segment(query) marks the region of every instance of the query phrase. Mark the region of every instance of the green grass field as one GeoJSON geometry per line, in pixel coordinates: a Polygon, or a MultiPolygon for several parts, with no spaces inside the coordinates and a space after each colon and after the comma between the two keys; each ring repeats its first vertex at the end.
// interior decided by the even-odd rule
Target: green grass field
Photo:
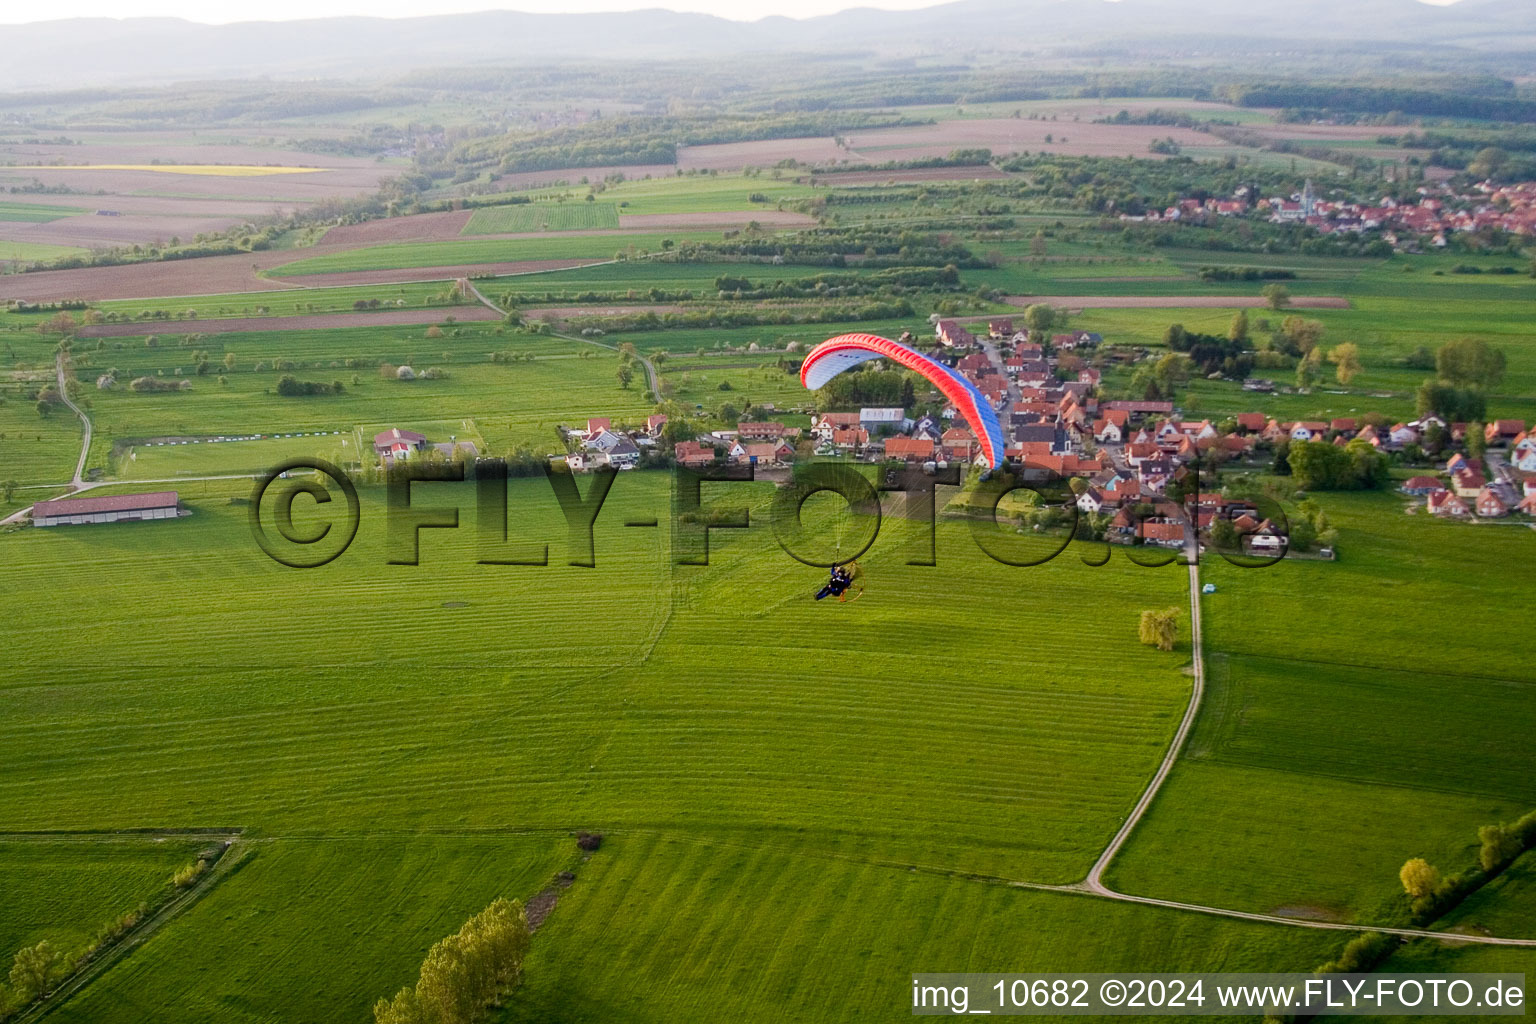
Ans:
{"type": "Polygon", "coordinates": [[[1204,598],[1210,689],[1195,734],[1167,787],[1115,867],[1112,880],[1129,891],[1166,896],[1174,891],[1216,905],[1367,921],[1388,919],[1402,903],[1396,870],[1410,857],[1423,856],[1452,873],[1474,862],[1477,826],[1514,818],[1536,806],[1536,784],[1509,753],[1536,722],[1520,636],[1469,621],[1429,630],[1412,608],[1522,607],[1531,597],[1530,583],[1505,567],[1528,559],[1533,539],[1528,530],[1452,526],[1402,514],[1403,501],[1393,495],[1324,495],[1322,505],[1341,532],[1339,562],[1289,562],[1264,570],[1240,570],[1213,558],[1202,572],[1219,590],[1204,598]]]}
{"type": "MultiPolygon", "coordinates": [[[[814,574],[777,551],[767,527],[714,539],[719,566],[694,575],[666,569],[664,536],[619,526],[630,507],[656,516],[667,502],[666,478],[639,474],[615,487],[613,520],[599,531],[598,592],[571,568],[492,570],[477,566],[467,530],[424,539],[428,568],[413,573],[384,565],[382,510],[374,493],[357,547],[293,601],[291,574],[266,561],[248,538],[244,507],[185,491],[196,514],[156,532],[135,527],[17,535],[6,540],[17,584],[47,579],[25,566],[91,552],[95,576],[131,587],[144,552],[167,550],[167,571],[203,584],[181,588],[152,613],[125,593],[115,630],[147,644],[111,689],[71,688],[43,665],[21,691],[6,747],[15,821],[145,819],[234,821],[287,834],[338,828],[353,815],[354,828],[594,824],[734,834],[794,847],[857,849],[877,835],[888,856],[1024,877],[1067,881],[1081,872],[1165,743],[1188,682],[1176,671],[1184,656],[1145,651],[1134,643],[1134,606],[1178,599],[1176,575],[1125,569],[1113,582],[1125,627],[1108,638],[1118,670],[1088,678],[1060,666],[1071,642],[1039,649],[1040,665],[1027,676],[912,673],[909,655],[887,639],[910,631],[916,596],[963,574],[980,585],[958,600],[953,642],[980,642],[1002,609],[992,596],[1023,584],[1072,602],[1105,586],[1084,568],[1053,564],[1030,574],[979,560],[960,528],[941,530],[952,565],[927,573],[903,567],[899,523],[868,563],[884,582],[856,625],[805,598],[814,574]],[[341,667],[374,648],[374,629],[306,651],[357,587],[371,594],[375,627],[388,633],[423,615],[451,630],[457,681],[429,717],[393,674],[406,663],[441,664],[432,643],[395,652],[391,668],[341,667]],[[93,754],[29,765],[28,745],[49,742],[53,723],[119,706],[118,727],[135,730],[147,686],[162,695],[143,708],[166,739],[122,755],[113,788],[158,779],[132,800],[107,800],[107,788],[81,786],[93,754]],[[236,599],[229,619],[249,624],[213,641],[232,687],[211,717],[193,700],[202,676],[165,677],[166,659],[215,591],[236,599]],[[739,672],[721,675],[709,667],[723,601],[740,623],[774,623],[761,645],[744,647],[739,672]],[[602,642],[574,649],[548,632],[588,606],[595,595],[626,626],[602,642]],[[781,657],[777,635],[798,636],[797,660],[849,666],[835,683],[804,672],[781,657]],[[478,797],[435,812],[437,794],[474,770],[478,797]],[[337,748],[320,743],[334,715],[353,716],[355,738],[337,748]],[[220,758],[226,783],[201,795],[189,790],[212,755],[220,758]],[[424,742],[407,782],[379,769],[424,742]],[[281,622],[240,608],[287,593],[281,622]],[[310,683],[284,682],[285,665],[315,664],[321,675],[310,683]],[[461,760],[439,741],[459,729],[477,757],[461,760]],[[793,830],[774,823],[786,798],[802,807],[793,830]],[[274,714],[273,728],[245,729],[239,718],[274,714]],[[522,741],[506,745],[499,730],[514,719],[522,741]],[[948,821],[942,833],[898,824],[948,821]],[[394,809],[380,817],[381,785],[394,809]],[[916,722],[898,709],[925,706],[916,722]],[[264,655],[266,637],[286,638],[264,655]]],[[[19,666],[56,647],[68,618],[37,611],[12,621],[19,666]]],[[[519,484],[532,523],[556,523],[546,484],[519,484]]]]}
{"type": "Polygon", "coordinates": [[[0,221],[22,223],[43,223],[88,212],[85,208],[0,201],[0,221]]]}
{"type": "Polygon", "coordinates": [[[577,235],[502,240],[468,239],[444,242],[396,243],[306,258],[267,271],[269,276],[286,278],[311,276],[350,271],[445,266],[480,263],[567,259],[612,260],[620,253],[633,249],[636,253],[661,252],[664,238],[676,241],[714,239],[720,234],[681,231],[667,234],[577,235]]]}
{"type": "MultiPolygon", "coordinates": [[[[524,445],[543,452],[557,445],[555,426],[602,415],[642,422],[651,407],[642,402],[643,381],[623,391],[617,381],[618,354],[558,338],[492,335],[425,341],[419,335],[390,343],[390,350],[369,353],[356,368],[304,361],[298,370],[255,372],[256,359],[274,338],[236,335],[222,336],[241,360],[221,385],[216,374],[191,378],[191,391],[141,394],[125,388],[89,393],[96,431],[89,466],[105,466],[113,441],[162,437],[262,434],[341,430],[349,436],[355,424],[474,419],[480,423],[490,454],[504,455],[524,445]],[[301,379],[343,383],[342,395],[278,399],[273,392],[279,376],[290,372],[301,379]],[[448,374],[444,379],[405,381],[380,377],[378,359],[423,370],[436,365],[448,374]],[[539,353],[533,362],[488,364],[484,352],[492,348],[539,353]],[[577,350],[593,353],[590,359],[575,358],[577,350]],[[434,352],[451,340],[455,347],[434,352]]],[[[184,467],[168,474],[251,471],[260,441],[140,450],[145,467],[184,467]]],[[[377,344],[379,339],[352,328],[348,337],[321,331],[316,344],[377,344]]],[[[281,338],[288,355],[306,355],[301,336],[281,338]]],[[[116,468],[142,480],[156,475],[136,465],[116,468]]],[[[314,440],[323,450],[334,453],[337,444],[328,438],[314,440]]],[[[147,364],[133,365],[130,375],[153,372],[147,364]]]]}
{"type": "Polygon", "coordinates": [[[144,320],[147,332],[160,329],[170,332],[196,329],[195,320],[215,318],[239,318],[257,316],[289,316],[333,312],[352,312],[357,301],[379,300],[382,309],[442,307],[451,313],[451,305],[438,300],[449,290],[450,282],[434,282],[310,288],[286,288],[273,291],[133,300],[111,300],[95,304],[101,311],[118,313],[122,317],[133,318],[144,312],[166,311],[175,319],[168,321],[144,320]],[[187,318],[188,311],[196,311],[196,318],[187,318]]]}
{"type": "MultiPolygon", "coordinates": [[[[755,177],[738,174],[696,175],[642,179],[606,184],[597,203],[612,203],[620,215],[656,215],[694,213],[742,212],[746,220],[753,210],[776,210],[780,202],[789,203],[816,195],[817,191],[809,186],[777,179],[769,171],[755,177]]],[[[573,200],[567,205],[587,205],[577,202],[587,191],[586,186],[572,185],[528,191],[524,194],[545,202],[563,196],[573,200]]]]}
{"type": "Polygon", "coordinates": [[[68,257],[87,255],[87,250],[83,248],[50,244],[0,239],[0,262],[11,262],[20,263],[41,262],[68,257]]]}
{"type": "MultiPolygon", "coordinates": [[[[475,484],[416,483],[410,502],[459,526],[401,531],[380,484],[363,481],[357,541],[323,568],[291,570],[264,556],[250,532],[252,481],[189,478],[259,472],[293,456],[355,463],[374,432],[393,426],[475,441],[485,455],[563,452],[557,428],[600,416],[635,425],[651,412],[643,376],[621,389],[614,350],[492,323],[386,326],[192,336],[205,318],[349,311],[358,300],[434,308],[444,283],[328,287],[326,274],[497,261],[613,258],[719,232],[582,235],[630,215],[769,211],[821,193],[763,173],[616,182],[585,203],[586,184],[530,192],[536,203],[476,210],[465,236],[549,230],[547,237],[403,243],[308,257],[271,272],[295,290],[100,303],[116,314],[169,311],[137,337],[74,341],[72,357],[96,431],[87,466],[111,474],[100,494],[175,486],[189,514],[172,521],[0,532],[7,672],[0,675],[0,956],[44,936],[77,950],[106,922],[158,894],[197,845],[111,831],[240,827],[238,868],[52,1015],[78,1022],[368,1020],[372,1003],[411,981],[427,948],[497,896],[529,898],[565,869],[577,875],[535,937],[525,984],[492,1019],[504,1022],[905,1020],[913,971],[1306,971],[1333,957],[1347,936],[1021,887],[1081,881],[1161,763],[1191,694],[1187,576],[1074,545],[1049,564],[1016,569],[983,557],[966,521],[939,522],[936,567],[907,564],[924,531],[889,498],[856,604],[812,601],[826,570],[796,562],[776,544],[769,482],[704,484],[705,511],[746,507],[751,526],[709,532],[709,566],[678,566],[670,473],[620,473],[592,531],[597,565],[585,568],[547,480],[512,481],[505,543],[482,533],[475,484]],[[1178,607],[1182,634],[1170,653],[1137,642],[1141,610],[1178,607]],[[145,394],[93,386],[105,371],[192,382],[189,392],[145,394]],[[283,373],[344,386],[340,396],[277,397],[283,373]],[[411,383],[380,374],[380,363],[447,372],[411,383]],[[573,834],[603,831],[602,849],[583,857],[573,834]]],[[[1188,746],[1106,877],[1118,890],[1214,907],[1362,924],[1404,921],[1398,867],[1422,855],[1450,874],[1474,863],[1477,828],[1536,808],[1526,749],[1536,718],[1521,611],[1532,603],[1530,529],[1434,522],[1391,494],[1320,494],[1342,557],[1243,571],[1214,558],[1203,563],[1206,695],[1188,746]]],[[[1264,282],[1205,283],[1200,266],[1283,267],[1296,295],[1345,295],[1351,309],[1300,311],[1326,324],[1325,347],[1356,341],[1366,368],[1352,388],[1260,396],[1225,381],[1193,381],[1178,397],[1195,418],[1259,409],[1285,419],[1410,412],[1422,374],[1397,365],[1413,348],[1476,334],[1508,352],[1508,375],[1489,400],[1494,413],[1536,416],[1536,350],[1529,276],[1452,273],[1515,264],[1514,257],[1447,254],[1374,260],[1130,247],[1055,197],[1017,203],[1020,229],[1000,239],[944,227],[1000,266],[962,272],[966,291],[1075,295],[1256,295],[1264,282]],[[1054,232],[1041,258],[1028,237],[1038,223],[1054,232]]],[[[612,333],[592,340],[656,355],[670,395],[709,429],[720,406],[771,403],[796,427],[816,400],[777,360],[847,330],[926,336],[932,296],[913,296],[918,313],[902,321],[612,333]]],[[[80,423],[63,409],[41,419],[25,396],[28,373],[47,375],[59,337],[31,330],[44,315],[5,312],[0,478],[45,485],[68,478],[79,450],[80,423]]],[[[628,260],[480,282],[487,295],[536,309],[545,293],[614,292],[616,305],[645,305],[653,288],[709,296],[722,273],[768,282],[816,275],[817,267],[628,260]]],[[[1471,932],[1534,936],[1531,854],[1438,924],[1471,932]]],[[[1225,334],[1232,309],[1085,309],[1067,325],[1155,349],[1169,323],[1225,334]]],[[[1411,942],[1386,969],[1536,971],[1532,951],[1411,942]]],[[[972,216],[993,197],[980,191],[956,199],[830,207],[844,223],[901,224],[972,216]]],[[[856,547],[854,524],[823,494],[805,506],[825,557],[856,547]]],[[[1076,109],[1097,99],[933,108],[939,118],[1076,109]]],[[[330,522],[341,502],[293,505],[300,532],[330,522]]],[[[2,512],[56,491],[22,491],[2,512]]],[[[1268,112],[1206,110],[1255,123],[1268,112]]]]}
{"type": "Polygon", "coordinates": [[[170,891],[173,873],[192,862],[209,841],[183,837],[166,838],[72,834],[0,836],[0,890],[5,892],[4,914],[0,916],[0,955],[8,960],[15,951],[45,940],[69,957],[84,950],[100,930],[142,905],[153,902],[170,891]]]}
{"type": "Polygon", "coordinates": [[[412,982],[427,948],[499,896],[527,900],[576,857],[574,843],[552,837],[392,837],[249,841],[255,855],[144,949],[119,965],[66,1006],[56,1019],[69,1021],[210,1020],[250,1022],[288,1017],[299,1006],[308,1020],[368,1020],[373,1002],[412,982]]]}
{"type": "Polygon", "coordinates": [[[603,229],[616,229],[620,227],[617,208],[612,202],[573,202],[569,203],[541,203],[490,207],[477,210],[461,233],[465,235],[480,235],[529,232],[603,229]]]}

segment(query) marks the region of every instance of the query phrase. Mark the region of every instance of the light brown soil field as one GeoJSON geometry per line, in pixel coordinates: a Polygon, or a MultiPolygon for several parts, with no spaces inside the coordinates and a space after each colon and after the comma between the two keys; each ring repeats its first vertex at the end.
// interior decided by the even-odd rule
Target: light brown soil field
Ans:
{"type": "Polygon", "coordinates": [[[329,230],[322,239],[322,244],[351,246],[356,247],[411,240],[447,240],[457,238],[473,214],[472,210],[424,214],[369,221],[357,224],[337,226],[329,230]]]}
{"type": "Polygon", "coordinates": [[[106,216],[88,214],[42,223],[7,223],[0,226],[0,237],[10,240],[89,248],[110,248],[150,242],[167,243],[172,237],[190,241],[199,233],[219,232],[244,222],[238,217],[140,216],[136,215],[106,216]]]}
{"type": "Polygon", "coordinates": [[[946,167],[904,170],[847,172],[813,175],[813,183],[820,186],[835,187],[846,185],[880,185],[888,183],[906,183],[910,182],[991,180],[1006,179],[1010,175],[989,165],[964,167],[946,167]]]}
{"type": "Polygon", "coordinates": [[[1182,128],[1163,126],[1096,124],[1089,121],[1033,121],[1025,119],[1001,118],[947,121],[935,125],[857,132],[847,137],[859,160],[874,162],[942,157],[959,148],[987,147],[999,155],[1024,151],[1071,155],[1154,157],[1149,148],[1152,141],[1172,136],[1181,145],[1212,145],[1212,136],[1182,128]],[[1051,135],[1054,141],[1046,143],[1045,135],[1051,135]]]}
{"type": "MultiPolygon", "coordinates": [[[[152,170],[85,168],[36,168],[0,167],[0,184],[19,185],[38,180],[49,186],[65,186],[83,194],[78,197],[97,208],[115,208],[111,197],[145,192],[167,198],[189,197],[197,201],[227,197],[233,200],[276,203],[290,207],[330,198],[345,198],[373,191],[388,172],[379,167],[326,169],[314,173],[259,176],[172,174],[152,170]]],[[[68,205],[71,196],[56,196],[56,201],[68,205]]]]}
{"type": "MultiPolygon", "coordinates": [[[[1008,304],[1023,307],[1042,303],[1071,310],[1090,308],[1267,308],[1267,301],[1261,297],[1233,296],[1009,296],[1004,299],[1008,304]]],[[[1351,309],[1349,300],[1341,297],[1313,296],[1293,296],[1288,308],[1305,309],[1351,309]]]]}
{"type": "MultiPolygon", "coordinates": [[[[272,212],[278,207],[271,203],[225,199],[190,199],[152,194],[118,195],[109,197],[90,195],[81,196],[40,193],[7,193],[3,196],[5,203],[78,208],[88,212],[80,216],[91,216],[96,209],[109,208],[123,215],[158,216],[237,217],[247,219],[272,212]]],[[[0,175],[6,170],[0,166],[0,175]]]]}
{"type": "MultiPolygon", "coordinates": [[[[208,334],[317,329],[364,326],[394,326],[444,323],[449,316],[458,322],[483,322],[500,320],[500,315],[481,304],[466,305],[427,309],[342,313],[313,315],[189,320],[174,322],[178,332],[208,334]]],[[[166,332],[165,321],[146,321],[141,323],[93,325],[79,329],[79,336],[86,338],[138,336],[166,332]]]]}
{"type": "Polygon", "coordinates": [[[17,201],[80,207],[93,212],[29,228],[0,223],[0,236],[14,240],[91,247],[143,244],[221,230],[256,217],[286,212],[325,200],[347,199],[374,191],[381,179],[399,171],[397,167],[367,158],[327,156],[259,146],[198,143],[186,133],[168,140],[160,133],[123,132],[121,141],[64,146],[31,144],[0,145],[0,190],[31,185],[36,181],[73,190],[63,194],[15,193],[17,201]],[[145,165],[190,165],[319,168],[311,172],[243,175],[171,173],[145,165]],[[95,210],[114,210],[120,217],[96,216],[95,210]],[[102,165],[128,165],[113,169],[102,165]]]}
{"type": "MultiPolygon", "coordinates": [[[[680,230],[706,228],[740,228],[753,221],[763,225],[780,226],[814,226],[817,222],[813,216],[791,211],[763,210],[679,213],[669,214],[620,214],[621,229],[625,231],[649,231],[675,229],[680,230]]],[[[568,235],[572,232],[559,232],[560,235],[568,235]]]]}
{"type": "Polygon", "coordinates": [[[448,280],[477,275],[508,275],[580,267],[603,261],[579,259],[508,262],[441,267],[349,272],[293,278],[262,278],[257,273],[298,259],[351,248],[322,246],[300,250],[272,251],[188,260],[7,275],[0,275],[0,300],[18,298],[36,302],[72,299],[96,300],[208,295],[283,289],[301,291],[307,287],[448,280]]]}
{"type": "Polygon", "coordinates": [[[830,137],[818,137],[782,139],[686,147],[678,147],[678,166],[686,170],[695,169],[736,170],[746,166],[770,167],[783,160],[792,158],[803,163],[830,164],[841,161],[864,162],[861,157],[835,145],[830,137]]]}
{"type": "Polygon", "coordinates": [[[145,263],[123,266],[56,270],[0,276],[0,299],[18,298],[33,301],[125,299],[270,290],[289,286],[287,282],[260,278],[255,273],[310,254],[315,250],[262,252],[179,261],[145,263]]]}

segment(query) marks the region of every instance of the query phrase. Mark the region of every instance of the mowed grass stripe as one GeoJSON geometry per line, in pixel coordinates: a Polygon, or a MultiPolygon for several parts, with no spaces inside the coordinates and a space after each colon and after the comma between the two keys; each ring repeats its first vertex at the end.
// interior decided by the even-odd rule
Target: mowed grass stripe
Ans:
{"type": "Polygon", "coordinates": [[[1027,963],[1035,970],[1177,970],[1180,965],[1220,963],[1225,970],[1300,969],[1334,943],[1317,934],[1015,889],[827,856],[800,856],[690,844],[661,837],[622,835],[605,841],[535,942],[525,986],[508,1007],[510,1021],[650,1019],[659,1014],[669,1019],[895,1020],[910,1016],[910,977],[916,963],[940,965],[949,970],[1009,970],[1008,964],[1027,963]]]}
{"type": "Polygon", "coordinates": [[[103,1022],[144,1020],[252,1022],[290,1016],[297,1007],[307,1020],[365,1020],[374,1001],[413,981],[426,949],[498,896],[527,899],[572,857],[570,839],[527,837],[413,839],[396,837],[388,841],[258,842],[254,859],[184,914],[176,923],[56,1012],[57,1020],[103,1022]]]}

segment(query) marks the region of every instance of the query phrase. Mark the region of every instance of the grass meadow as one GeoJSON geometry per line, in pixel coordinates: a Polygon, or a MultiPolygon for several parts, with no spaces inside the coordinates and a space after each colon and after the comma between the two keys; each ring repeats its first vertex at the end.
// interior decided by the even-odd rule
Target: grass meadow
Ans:
{"type": "Polygon", "coordinates": [[[0,239],[0,263],[9,262],[22,263],[41,262],[70,257],[86,255],[88,251],[84,248],[52,244],[0,239]]]}
{"type": "MultiPolygon", "coordinates": [[[[757,209],[777,209],[777,204],[809,198],[818,193],[812,187],[768,177],[721,173],[717,175],[686,175],[674,177],[641,179],[606,184],[596,204],[570,203],[565,205],[590,205],[613,204],[620,215],[655,215],[701,213],[742,212],[747,215],[757,209]],[[761,200],[752,200],[753,195],[763,196],[761,200]]],[[[548,200],[559,196],[578,197],[586,192],[585,186],[566,186],[534,190],[524,193],[538,200],[548,200]]]]}
{"type": "Polygon", "coordinates": [[[85,209],[75,207],[0,201],[0,221],[18,223],[42,223],[89,212],[85,209]]]}
{"type": "Polygon", "coordinates": [[[717,239],[720,232],[684,231],[664,234],[625,234],[579,235],[508,239],[467,239],[437,242],[394,243],[310,257],[281,265],[266,272],[271,278],[309,277],[339,272],[445,266],[464,264],[563,259],[610,260],[631,249],[640,253],[661,251],[663,239],[680,241],[717,239]]]}
{"type": "Polygon", "coordinates": [[[406,981],[425,947],[495,895],[530,895],[574,852],[570,832],[593,827],[609,835],[537,937],[528,983],[508,1019],[680,1019],[704,1013],[848,1020],[904,1012],[911,969],[1305,967],[1325,955],[1332,937],[1011,888],[964,876],[1063,882],[1080,878],[1158,762],[1188,696],[1187,647],[1164,655],[1135,642],[1137,609],[1180,602],[1184,574],[1116,563],[1094,570],[1069,557],[1027,570],[982,559],[964,525],[940,524],[937,568],[905,566],[913,524],[892,518],[864,558],[870,586],[857,605],[820,605],[809,598],[824,573],[791,560],[774,545],[762,484],[708,485],[706,503],[754,509],[751,529],[712,531],[709,567],[671,566],[666,474],[636,473],[619,477],[595,527],[596,569],[567,566],[566,528],[543,480],[512,483],[512,541],[548,545],[548,567],[480,566],[469,487],[417,485],[416,505],[460,508],[461,529],[422,532],[419,566],[390,565],[381,490],[364,486],[362,528],[352,550],[319,571],[285,570],[259,553],[247,530],[246,485],[219,481],[180,488],[192,515],[175,521],[0,536],[12,602],[10,713],[0,727],[0,827],[169,827],[215,822],[242,825],[257,855],[166,930],[68,1005],[68,1019],[258,1020],[299,1005],[321,1017],[353,1016],[406,981]],[[1027,653],[995,655],[998,636],[1030,637],[1027,653]],[[59,586],[58,564],[89,566],[71,585],[59,586]],[[932,617],[933,594],[946,594],[942,619],[932,617]],[[624,527],[650,515],[662,528],[624,527]],[[834,982],[848,995],[827,1005],[834,982]]]}
{"type": "Polygon", "coordinates": [[[492,207],[476,210],[460,234],[467,235],[481,235],[529,232],[604,229],[620,228],[618,209],[612,202],[575,203],[539,203],[492,207]]]}
{"type": "Polygon", "coordinates": [[[111,836],[96,834],[51,834],[43,835],[0,835],[0,890],[5,893],[4,914],[0,916],[0,955],[8,958],[16,950],[46,940],[68,957],[84,951],[98,932],[130,912],[170,891],[173,873],[191,863],[209,841],[185,837],[111,836]]]}
{"type": "Polygon", "coordinates": [[[1171,779],[1115,866],[1112,880],[1128,891],[1269,912],[1280,910],[1364,922],[1384,920],[1402,904],[1396,870],[1410,857],[1424,856],[1450,874],[1475,862],[1477,826],[1512,819],[1536,806],[1536,787],[1523,761],[1509,755],[1536,724],[1536,706],[1520,635],[1501,626],[1502,612],[1487,619],[1450,610],[1520,608],[1533,596],[1530,581],[1507,567],[1527,562],[1535,539],[1527,529],[1447,524],[1403,515],[1401,498],[1384,495],[1320,495],[1322,505],[1340,534],[1338,562],[1286,562],[1265,570],[1244,570],[1208,559],[1201,575],[1219,589],[1203,598],[1210,688],[1197,728],[1171,779]]]}
{"type": "Polygon", "coordinates": [[[241,840],[255,854],[165,931],[67,1004],[54,1018],[61,1021],[128,1022],[148,1020],[255,1022],[291,1018],[299,1006],[310,1020],[369,1020],[373,1002],[413,982],[427,948],[499,896],[526,900],[575,860],[575,845],[565,836],[401,836],[241,840]]]}

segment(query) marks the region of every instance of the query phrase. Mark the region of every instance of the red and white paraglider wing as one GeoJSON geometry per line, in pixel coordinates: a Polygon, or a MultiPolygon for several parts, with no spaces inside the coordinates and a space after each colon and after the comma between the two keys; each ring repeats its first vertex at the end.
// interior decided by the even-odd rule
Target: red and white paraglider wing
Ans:
{"type": "Polygon", "coordinates": [[[934,385],[958,411],[976,433],[984,455],[993,471],[1003,465],[1005,443],[1003,431],[995,410],[985,395],[971,382],[949,367],[904,344],[870,334],[847,334],[832,338],[815,347],[806,357],[801,370],[802,381],[808,389],[817,390],[840,373],[873,359],[886,358],[920,374],[934,385]]]}

